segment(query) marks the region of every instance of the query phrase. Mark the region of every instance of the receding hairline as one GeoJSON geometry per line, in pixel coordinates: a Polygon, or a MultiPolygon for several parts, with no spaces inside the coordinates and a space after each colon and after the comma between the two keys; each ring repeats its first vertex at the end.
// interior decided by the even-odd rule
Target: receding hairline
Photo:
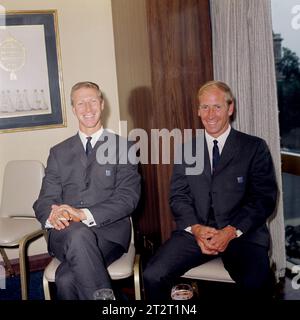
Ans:
{"type": "Polygon", "coordinates": [[[100,88],[96,83],[89,81],[82,81],[84,82],[79,82],[73,85],[70,96],[71,98],[71,104],[73,107],[73,96],[75,92],[76,91],[82,88],[89,88],[94,89],[96,90],[98,95],[101,101],[102,99],[103,101],[103,96],[102,92],[100,88]]]}
{"type": "Polygon", "coordinates": [[[230,87],[225,83],[221,81],[215,80],[211,81],[209,81],[202,85],[198,91],[198,98],[199,100],[201,96],[210,89],[212,88],[216,88],[224,92],[226,101],[229,104],[233,102],[234,101],[234,97],[230,87]]]}

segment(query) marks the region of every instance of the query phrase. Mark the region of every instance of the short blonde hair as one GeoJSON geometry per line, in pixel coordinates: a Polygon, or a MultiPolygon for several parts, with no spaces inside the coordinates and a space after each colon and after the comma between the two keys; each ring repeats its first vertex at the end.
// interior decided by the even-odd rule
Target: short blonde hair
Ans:
{"type": "Polygon", "coordinates": [[[79,82],[74,85],[73,86],[71,90],[71,95],[70,93],[71,100],[71,104],[73,107],[73,98],[74,92],[82,88],[91,88],[96,90],[100,100],[101,101],[103,100],[103,96],[102,92],[97,84],[93,82],[87,81],[83,81],[85,82],[79,82]]]}
{"type": "Polygon", "coordinates": [[[205,84],[201,86],[198,92],[198,96],[199,100],[200,98],[209,88],[214,87],[219,89],[224,92],[225,96],[226,103],[229,105],[230,104],[233,102],[234,102],[234,97],[230,88],[226,83],[220,81],[214,80],[213,81],[209,81],[205,83],[205,84]]]}

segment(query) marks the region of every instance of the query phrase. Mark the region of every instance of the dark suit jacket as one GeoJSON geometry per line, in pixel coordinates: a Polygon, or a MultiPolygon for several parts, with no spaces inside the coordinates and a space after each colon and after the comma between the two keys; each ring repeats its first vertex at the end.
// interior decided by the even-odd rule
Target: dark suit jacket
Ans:
{"type": "MultiPolygon", "coordinates": [[[[108,240],[112,241],[121,245],[127,250],[130,239],[130,222],[129,217],[137,205],[140,194],[140,177],[137,171],[137,166],[130,164],[110,164],[100,165],[96,159],[96,152],[98,148],[103,142],[98,141],[95,146],[91,155],[87,159],[82,143],[78,134],[51,148],[47,164],[45,175],[39,197],[33,206],[38,219],[44,228],[47,219],[51,211],[51,204],[67,204],[77,208],[86,208],[90,210],[93,215],[101,234],[108,240]]],[[[106,134],[113,135],[117,140],[124,139],[105,130],[106,134]]],[[[115,151],[118,155],[118,150],[115,151]]]]}
{"type": "Polygon", "coordinates": [[[185,175],[185,169],[188,165],[174,165],[170,195],[170,204],[178,228],[183,229],[194,224],[207,224],[209,209],[212,204],[218,228],[222,228],[228,225],[232,225],[243,232],[241,239],[265,246],[269,246],[269,234],[266,224],[267,219],[273,212],[276,205],[277,193],[277,185],[271,156],[268,148],[264,140],[237,131],[232,128],[224,146],[218,166],[214,175],[212,177],[207,145],[205,141],[204,146],[204,171],[199,175],[185,175]]]}

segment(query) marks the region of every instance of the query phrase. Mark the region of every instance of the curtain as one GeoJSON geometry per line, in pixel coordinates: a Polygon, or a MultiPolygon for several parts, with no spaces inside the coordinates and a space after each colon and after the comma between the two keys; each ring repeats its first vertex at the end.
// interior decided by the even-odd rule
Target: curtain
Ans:
{"type": "Polygon", "coordinates": [[[273,44],[270,0],[210,0],[213,46],[214,79],[224,81],[230,85],[236,98],[236,117],[232,124],[237,129],[247,133],[261,137],[266,141],[271,151],[276,171],[278,186],[280,192],[276,209],[269,222],[269,227],[271,235],[271,259],[277,280],[285,275],[286,260],[282,192],[280,143],[277,98],[273,44]]]}

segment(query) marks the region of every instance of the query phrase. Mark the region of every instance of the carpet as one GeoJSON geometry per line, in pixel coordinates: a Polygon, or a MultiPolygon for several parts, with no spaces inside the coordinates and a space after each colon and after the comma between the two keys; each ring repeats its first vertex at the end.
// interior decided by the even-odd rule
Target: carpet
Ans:
{"type": "MultiPolygon", "coordinates": [[[[16,276],[14,277],[7,277],[6,280],[6,289],[0,289],[0,300],[21,300],[20,276],[16,276]]],[[[43,292],[42,281],[43,272],[42,271],[38,271],[36,272],[32,272],[30,273],[29,282],[29,300],[44,300],[44,296],[43,292]]]]}

